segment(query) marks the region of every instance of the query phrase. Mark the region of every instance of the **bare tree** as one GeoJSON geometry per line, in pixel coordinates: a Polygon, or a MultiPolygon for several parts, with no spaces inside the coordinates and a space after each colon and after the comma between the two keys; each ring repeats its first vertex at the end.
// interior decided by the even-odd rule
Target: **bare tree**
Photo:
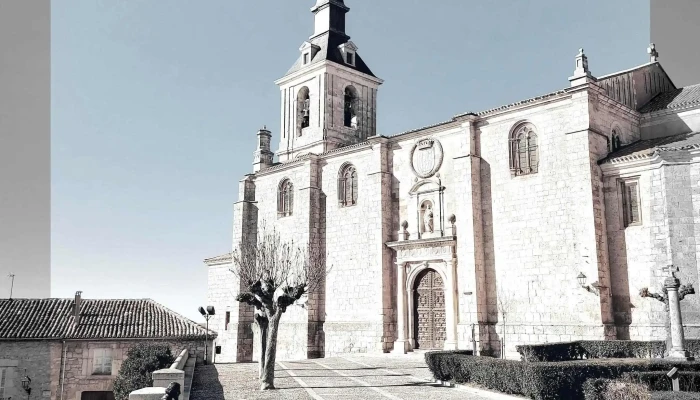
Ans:
{"type": "Polygon", "coordinates": [[[497,303],[498,311],[501,313],[503,321],[503,332],[501,340],[502,343],[501,348],[501,358],[505,358],[506,334],[506,326],[507,328],[506,320],[507,316],[512,309],[515,303],[515,296],[511,291],[507,291],[501,286],[498,290],[497,299],[497,303]]]}
{"type": "Polygon", "coordinates": [[[232,272],[240,279],[241,292],[235,300],[255,307],[255,322],[261,335],[260,370],[261,390],[274,389],[274,376],[276,357],[278,331],[281,318],[288,308],[304,296],[322,289],[326,277],[325,256],[323,249],[313,243],[306,245],[284,240],[279,232],[274,227],[269,231],[261,223],[255,243],[244,243],[232,252],[232,272]]]}

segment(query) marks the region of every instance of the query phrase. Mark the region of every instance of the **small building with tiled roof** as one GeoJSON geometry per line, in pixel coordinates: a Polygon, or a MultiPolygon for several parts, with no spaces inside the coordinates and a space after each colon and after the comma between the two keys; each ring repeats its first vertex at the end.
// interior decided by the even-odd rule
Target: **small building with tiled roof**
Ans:
{"type": "Polygon", "coordinates": [[[22,398],[25,394],[20,381],[25,377],[30,377],[33,396],[55,400],[113,400],[112,385],[127,351],[136,343],[149,342],[168,344],[176,357],[184,348],[201,363],[204,359],[206,343],[208,347],[207,357],[212,360],[212,343],[217,334],[150,299],[84,299],[79,291],[73,299],[46,298],[42,299],[0,299],[0,376],[3,380],[1,398],[22,398]]]}
{"type": "MultiPolygon", "coordinates": [[[[560,71],[561,89],[486,110],[436,118],[437,123],[395,134],[377,132],[377,98],[382,81],[373,73],[344,28],[349,9],[343,0],[316,0],[314,34],[301,46],[296,64],[279,80],[281,131],[274,134],[264,128],[258,132],[251,173],[241,179],[234,211],[233,249],[255,242],[260,227],[273,225],[283,236],[324,249],[329,272],[320,292],[310,294],[305,307],[291,308],[280,325],[278,356],[280,360],[357,353],[408,352],[414,349],[468,349],[517,357],[516,345],[584,339],[664,339],[664,304],[639,296],[642,287],[659,292],[670,263],[677,267],[683,284],[700,285],[700,239],[700,85],[677,87],[659,61],[659,54],[653,44],[646,49],[649,62],[605,75],[594,75],[584,50],[572,51],[572,71],[560,71]],[[508,308],[508,325],[503,320],[504,306],[508,308]]],[[[251,336],[252,311],[234,300],[243,288],[230,271],[235,266],[229,254],[205,260],[209,270],[209,303],[223,311],[211,321],[223,350],[218,360],[247,361],[257,357],[251,336]]],[[[682,303],[686,337],[700,338],[700,298],[691,296],[682,303]]]]}

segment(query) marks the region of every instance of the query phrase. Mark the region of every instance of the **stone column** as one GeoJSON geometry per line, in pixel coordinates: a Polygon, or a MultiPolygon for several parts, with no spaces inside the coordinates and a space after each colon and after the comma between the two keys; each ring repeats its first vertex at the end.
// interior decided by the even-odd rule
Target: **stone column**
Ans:
{"type": "Polygon", "coordinates": [[[456,322],[458,317],[457,313],[456,280],[456,260],[454,259],[446,263],[447,267],[447,274],[448,282],[446,282],[445,292],[446,339],[444,345],[444,350],[457,350],[457,329],[456,322]]]}
{"type": "Polygon", "coordinates": [[[680,286],[680,281],[673,275],[665,280],[664,284],[668,294],[669,310],[669,314],[671,329],[671,336],[672,348],[670,349],[668,358],[688,360],[690,359],[689,354],[684,348],[684,335],[680,305],[679,295],[678,291],[680,286]]]}
{"type": "Polygon", "coordinates": [[[412,350],[409,342],[407,339],[407,332],[406,328],[407,324],[406,289],[406,271],[405,264],[401,263],[397,263],[398,268],[397,279],[397,336],[392,353],[397,354],[405,354],[412,350]]]}

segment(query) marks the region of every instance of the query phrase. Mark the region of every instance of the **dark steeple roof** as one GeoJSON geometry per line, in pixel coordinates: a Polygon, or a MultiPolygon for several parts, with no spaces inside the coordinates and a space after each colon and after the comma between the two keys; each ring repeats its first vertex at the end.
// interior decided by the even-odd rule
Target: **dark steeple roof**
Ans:
{"type": "MultiPolygon", "coordinates": [[[[358,53],[356,54],[355,65],[353,66],[345,63],[341,52],[338,46],[348,42],[350,37],[344,37],[334,32],[327,32],[309,40],[310,43],[319,47],[320,49],[309,63],[309,65],[324,61],[328,61],[336,63],[365,74],[376,77],[358,53]]],[[[287,72],[285,76],[289,75],[303,68],[302,61],[302,56],[300,55],[296,62],[287,72]]]]}
{"type": "MultiPolygon", "coordinates": [[[[345,5],[343,0],[318,0],[316,4],[311,10],[314,14],[316,19],[316,28],[321,30],[316,32],[307,42],[313,45],[318,46],[318,50],[309,62],[308,66],[324,61],[332,62],[371,76],[376,77],[358,54],[355,54],[355,66],[346,63],[339,48],[341,45],[349,42],[350,38],[345,31],[345,15],[350,9],[345,5]]],[[[304,67],[301,54],[298,59],[285,75],[286,76],[298,71],[304,67]]]]}

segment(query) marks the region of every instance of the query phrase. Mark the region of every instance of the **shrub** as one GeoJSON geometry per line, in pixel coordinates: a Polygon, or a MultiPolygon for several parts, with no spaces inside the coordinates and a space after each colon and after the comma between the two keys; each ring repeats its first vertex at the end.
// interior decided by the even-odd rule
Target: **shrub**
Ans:
{"type": "Polygon", "coordinates": [[[582,341],[578,342],[587,358],[650,358],[663,356],[665,348],[665,342],[659,341],[645,341],[613,340],[605,341],[582,341]]]}
{"type": "MultiPolygon", "coordinates": [[[[524,345],[516,346],[517,351],[521,354],[523,361],[565,361],[586,358],[658,358],[663,356],[665,349],[665,341],[640,341],[618,340],[602,340],[600,341],[578,341],[559,343],[551,343],[532,345],[524,345]]],[[[700,354],[700,340],[686,340],[686,347],[691,354],[700,354]]]]}
{"type": "Polygon", "coordinates": [[[606,391],[607,387],[613,380],[600,378],[593,378],[585,381],[582,389],[584,396],[585,400],[599,400],[603,399],[603,395],[606,391]]]}
{"type": "Polygon", "coordinates": [[[651,392],[651,399],[654,400],[700,400],[700,393],[682,392],[651,392]]]}
{"type": "MultiPolygon", "coordinates": [[[[666,375],[668,371],[641,371],[637,372],[629,372],[622,375],[625,381],[644,384],[651,391],[672,391],[672,380],[666,375]]],[[[679,386],[681,391],[692,392],[700,392],[700,372],[688,371],[680,371],[678,376],[679,380],[679,386]]]]}
{"type": "Polygon", "coordinates": [[[140,343],[130,349],[127,353],[126,359],[122,363],[119,373],[114,382],[114,391],[115,400],[128,400],[129,394],[133,391],[152,386],[153,382],[152,375],[153,372],[161,369],[167,368],[174,362],[175,358],[172,354],[171,349],[166,345],[147,343],[140,343]]]}
{"type": "Polygon", "coordinates": [[[561,343],[552,343],[533,345],[524,345],[516,346],[516,350],[520,353],[524,361],[565,361],[583,358],[583,348],[581,347],[579,342],[563,342],[561,343]]]}
{"type": "Polygon", "coordinates": [[[620,378],[625,372],[640,371],[657,371],[666,372],[674,366],[687,371],[700,371],[700,362],[687,362],[677,364],[664,360],[587,360],[552,362],[527,362],[479,357],[447,352],[430,352],[425,355],[426,362],[435,379],[460,383],[472,383],[506,393],[521,394],[536,400],[561,399],[584,399],[583,386],[586,380],[593,378],[604,378],[611,379],[620,378]]]}
{"type": "Polygon", "coordinates": [[[583,391],[585,400],[650,400],[651,396],[650,391],[643,385],[611,379],[602,379],[587,379],[583,386],[583,391]]]}

